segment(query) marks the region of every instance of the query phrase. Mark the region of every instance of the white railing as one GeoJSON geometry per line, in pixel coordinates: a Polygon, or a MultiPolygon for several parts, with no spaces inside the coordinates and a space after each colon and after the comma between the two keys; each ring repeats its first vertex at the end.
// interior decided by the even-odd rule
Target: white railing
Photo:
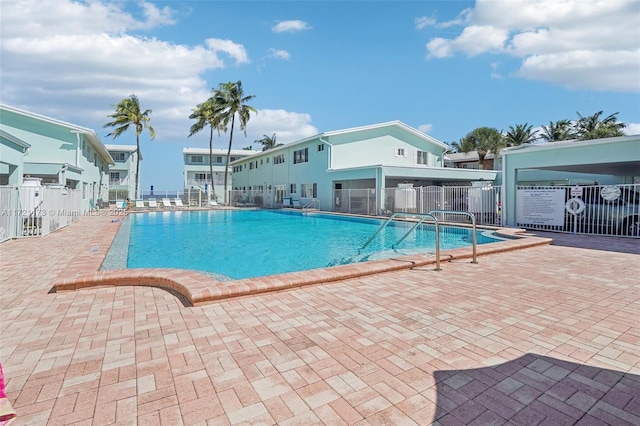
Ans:
{"type": "Polygon", "coordinates": [[[7,186],[0,188],[0,210],[2,214],[0,218],[0,241],[15,238],[44,236],[52,232],[80,219],[82,215],[88,213],[81,210],[82,200],[81,190],[73,190],[61,187],[7,186]]]}
{"type": "MultiPolygon", "coordinates": [[[[501,225],[500,196],[500,187],[486,186],[482,187],[470,186],[439,186],[417,187],[405,186],[407,187],[389,188],[383,189],[381,195],[383,208],[378,208],[378,195],[376,189],[350,189],[334,190],[333,198],[334,202],[333,211],[344,213],[389,216],[397,212],[408,213],[425,214],[433,210],[467,211],[473,213],[476,218],[478,224],[501,225]]],[[[451,214],[439,213],[439,220],[455,222],[467,222],[466,218],[451,214]]]]}
{"type": "Polygon", "coordinates": [[[640,237],[640,184],[622,184],[616,185],[568,186],[517,186],[516,205],[516,226],[532,229],[581,234],[640,237]]]}

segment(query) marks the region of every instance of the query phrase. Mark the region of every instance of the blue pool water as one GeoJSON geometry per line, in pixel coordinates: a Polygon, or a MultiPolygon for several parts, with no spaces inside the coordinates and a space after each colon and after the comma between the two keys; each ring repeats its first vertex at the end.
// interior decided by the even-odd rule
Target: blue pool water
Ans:
{"type": "MultiPolygon", "coordinates": [[[[324,214],[303,214],[299,212],[256,210],[210,210],[206,211],[176,211],[129,215],[130,229],[126,264],[129,268],[152,267],[189,269],[208,273],[219,279],[238,279],[319,268],[402,255],[435,251],[435,234],[432,226],[425,225],[405,239],[395,251],[391,248],[414,224],[403,222],[389,224],[360,255],[357,251],[380,226],[384,221],[375,219],[348,217],[324,214]]],[[[463,228],[441,227],[441,250],[471,246],[471,230],[463,228]]],[[[478,244],[494,242],[499,240],[478,232],[477,239],[478,244]]]]}

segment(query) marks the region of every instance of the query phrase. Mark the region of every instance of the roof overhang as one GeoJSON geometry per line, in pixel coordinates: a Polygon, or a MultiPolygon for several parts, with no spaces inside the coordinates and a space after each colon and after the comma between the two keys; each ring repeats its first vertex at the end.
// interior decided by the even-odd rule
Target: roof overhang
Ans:
{"type": "Polygon", "coordinates": [[[640,176],[640,135],[581,141],[565,141],[540,144],[529,144],[503,149],[502,155],[508,163],[509,158],[529,155],[537,159],[527,168],[538,170],[544,170],[618,176],[640,176]],[[585,152],[589,153],[586,157],[581,154],[585,152]]]}

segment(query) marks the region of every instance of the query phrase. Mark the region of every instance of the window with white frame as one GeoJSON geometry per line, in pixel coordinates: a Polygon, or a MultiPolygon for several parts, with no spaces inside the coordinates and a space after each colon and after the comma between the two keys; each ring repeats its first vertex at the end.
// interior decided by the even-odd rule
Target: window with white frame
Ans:
{"type": "Polygon", "coordinates": [[[203,156],[201,155],[192,155],[191,158],[191,162],[194,163],[203,163],[203,156]]]}
{"type": "Polygon", "coordinates": [[[217,157],[213,157],[213,160],[215,164],[222,164],[223,162],[223,157],[221,156],[215,156],[217,157]]]}
{"type": "Polygon", "coordinates": [[[116,161],[122,162],[126,160],[126,153],[124,152],[113,152],[115,153],[111,153],[113,159],[116,161]]]}
{"type": "Polygon", "coordinates": [[[395,151],[395,156],[398,157],[407,157],[407,150],[404,148],[396,148],[395,151]]]}
{"type": "Polygon", "coordinates": [[[319,152],[324,151],[324,144],[319,144],[317,148],[318,153],[319,152]]]}
{"type": "Polygon", "coordinates": [[[295,194],[297,190],[296,185],[297,184],[294,183],[290,184],[290,192],[291,194],[295,194]]]}
{"type": "Polygon", "coordinates": [[[417,164],[419,164],[433,166],[434,160],[434,155],[428,152],[422,151],[417,151],[417,164]]]}
{"type": "Polygon", "coordinates": [[[273,164],[281,164],[285,162],[285,158],[284,154],[280,154],[273,157],[273,164]]]}
{"type": "Polygon", "coordinates": [[[316,184],[312,183],[307,183],[305,184],[301,184],[301,197],[306,198],[316,198],[315,189],[317,188],[316,184]]]}
{"type": "Polygon", "coordinates": [[[119,185],[120,183],[120,173],[118,172],[110,172],[110,176],[109,180],[111,185],[119,185]]]}

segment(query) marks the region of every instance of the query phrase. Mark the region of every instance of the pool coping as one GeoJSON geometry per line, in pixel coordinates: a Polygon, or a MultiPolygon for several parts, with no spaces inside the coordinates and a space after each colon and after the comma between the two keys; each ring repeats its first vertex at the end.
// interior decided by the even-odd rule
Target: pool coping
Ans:
{"type": "MultiPolygon", "coordinates": [[[[93,273],[58,278],[53,284],[51,292],[61,292],[92,288],[120,286],[151,286],[166,290],[177,296],[185,306],[197,306],[232,298],[293,289],[305,286],[327,283],[405,269],[409,269],[437,264],[435,256],[415,255],[409,255],[398,257],[330,267],[259,277],[228,281],[218,281],[211,277],[195,271],[169,268],[139,268],[108,270],[99,270],[93,273]]],[[[550,244],[553,239],[522,235],[526,230],[517,228],[492,228],[495,234],[505,240],[493,243],[478,245],[476,253],[479,256],[550,244]]],[[[472,249],[468,247],[442,251],[440,255],[440,263],[473,258],[472,249]]]]}

